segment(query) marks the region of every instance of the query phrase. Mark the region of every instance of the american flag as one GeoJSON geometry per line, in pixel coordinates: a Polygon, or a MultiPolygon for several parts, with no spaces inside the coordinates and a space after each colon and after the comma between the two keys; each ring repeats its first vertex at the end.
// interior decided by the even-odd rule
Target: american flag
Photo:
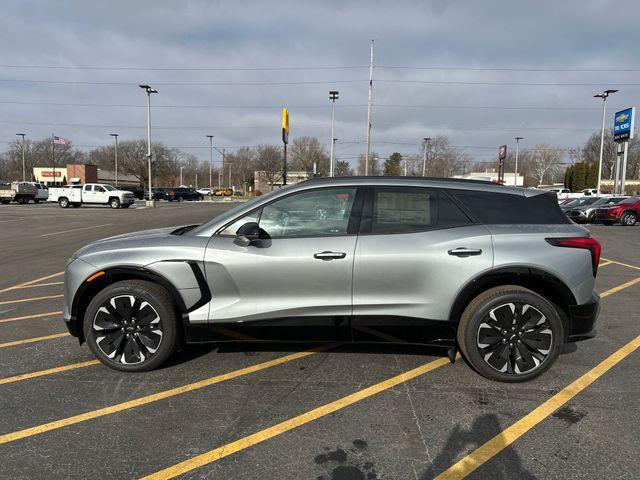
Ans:
{"type": "Polygon", "coordinates": [[[66,144],[66,140],[64,138],[56,136],[53,136],[53,144],[65,145],[66,144]]]}

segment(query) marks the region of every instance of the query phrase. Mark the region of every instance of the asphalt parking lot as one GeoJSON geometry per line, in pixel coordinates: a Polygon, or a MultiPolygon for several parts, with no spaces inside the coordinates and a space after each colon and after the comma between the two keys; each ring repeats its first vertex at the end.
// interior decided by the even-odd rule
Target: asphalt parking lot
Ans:
{"type": "Polygon", "coordinates": [[[68,335],[60,317],[63,271],[67,258],[78,248],[96,239],[142,229],[204,222],[230,207],[224,203],[162,204],[156,209],[111,210],[100,206],[66,210],[50,204],[0,206],[0,458],[0,479],[69,478],[309,479],[324,480],[466,478],[516,479],[637,478],[640,467],[640,380],[640,327],[640,227],[590,227],[604,246],[596,287],[603,297],[596,339],[567,346],[553,369],[530,383],[510,385],[491,382],[477,375],[461,360],[451,365],[441,351],[406,346],[294,345],[216,345],[192,347],[178,353],[164,369],[141,374],[128,374],[108,369],[97,362],[87,348],[68,335]]]}

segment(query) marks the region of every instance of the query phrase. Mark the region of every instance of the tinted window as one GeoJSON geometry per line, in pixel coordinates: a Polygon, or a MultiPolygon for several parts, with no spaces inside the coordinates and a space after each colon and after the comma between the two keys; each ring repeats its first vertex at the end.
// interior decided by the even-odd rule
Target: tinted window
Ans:
{"type": "Polygon", "coordinates": [[[467,190],[452,190],[451,192],[468,210],[476,219],[485,224],[565,224],[570,222],[558,206],[556,196],[552,193],[544,193],[529,197],[517,194],[501,193],[467,190]]]}
{"type": "Polygon", "coordinates": [[[445,192],[440,191],[438,197],[438,221],[437,223],[439,227],[454,226],[458,226],[471,223],[470,219],[460,209],[445,192]]]}
{"type": "Polygon", "coordinates": [[[92,187],[91,185],[85,185],[84,187],[84,191],[88,192],[91,191],[92,187]]]}
{"type": "Polygon", "coordinates": [[[99,186],[95,186],[94,189],[94,191],[99,192],[103,192],[106,190],[103,187],[99,186]]]}
{"type": "Polygon", "coordinates": [[[634,203],[640,200],[640,197],[636,196],[625,199],[620,203],[634,203]]]}
{"type": "Polygon", "coordinates": [[[311,236],[342,235],[346,234],[350,215],[356,192],[356,188],[327,188],[298,193],[284,198],[264,207],[260,216],[259,225],[272,237],[290,237],[311,236]]]}
{"type": "Polygon", "coordinates": [[[425,230],[435,225],[436,217],[436,192],[427,189],[417,188],[392,188],[388,189],[376,188],[374,194],[372,220],[372,233],[396,233],[425,230]]]}

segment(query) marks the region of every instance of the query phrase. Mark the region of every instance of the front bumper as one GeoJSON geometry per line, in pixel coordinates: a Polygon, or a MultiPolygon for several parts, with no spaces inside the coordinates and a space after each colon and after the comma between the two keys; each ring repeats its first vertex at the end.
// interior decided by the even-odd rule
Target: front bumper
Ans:
{"type": "Polygon", "coordinates": [[[581,305],[574,305],[569,307],[569,312],[570,328],[568,334],[568,341],[577,341],[592,338],[596,335],[594,327],[599,314],[600,306],[600,297],[597,293],[593,292],[592,296],[589,302],[581,305]]]}

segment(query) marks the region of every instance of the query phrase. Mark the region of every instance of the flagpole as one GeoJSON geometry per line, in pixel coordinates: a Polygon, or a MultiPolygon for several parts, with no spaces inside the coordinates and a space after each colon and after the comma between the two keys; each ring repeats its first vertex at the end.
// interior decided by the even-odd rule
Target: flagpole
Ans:
{"type": "Polygon", "coordinates": [[[56,178],[55,175],[55,157],[54,152],[55,148],[54,135],[52,132],[52,154],[53,174],[53,184],[54,188],[56,186],[55,183],[56,178]]]}

